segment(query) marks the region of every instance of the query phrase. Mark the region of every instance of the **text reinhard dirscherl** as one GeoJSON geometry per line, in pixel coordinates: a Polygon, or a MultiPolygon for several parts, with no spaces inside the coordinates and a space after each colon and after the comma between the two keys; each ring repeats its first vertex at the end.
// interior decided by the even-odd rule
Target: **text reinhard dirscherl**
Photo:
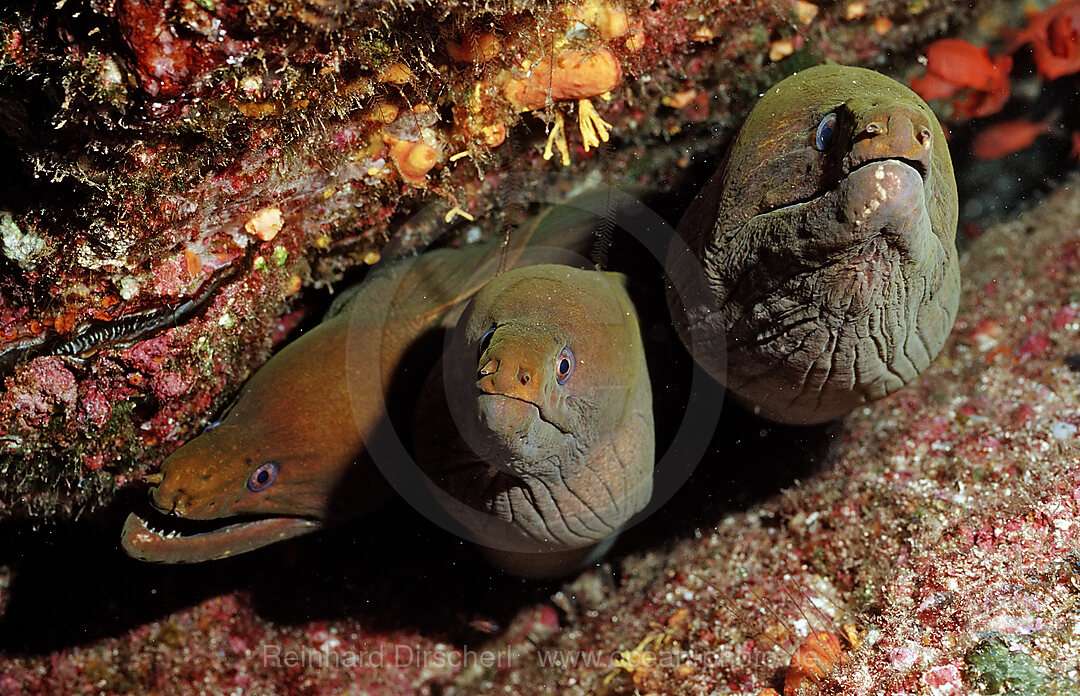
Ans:
{"type": "MultiPolygon", "coordinates": [[[[381,646],[368,651],[343,650],[326,647],[319,649],[307,647],[285,649],[280,645],[265,645],[260,648],[263,667],[283,668],[324,669],[406,668],[414,667],[457,670],[470,668],[503,669],[510,668],[515,660],[528,659],[528,653],[520,653],[510,648],[475,650],[467,647],[460,649],[443,649],[398,644],[381,646]]],[[[538,650],[533,656],[542,667],[559,669],[576,668],[607,670],[628,666],[631,661],[626,651],[538,650]]],[[[687,661],[708,663],[722,661],[725,650],[697,654],[680,650],[664,651],[650,651],[634,650],[632,662],[636,665],[674,668],[687,661]]]]}
{"type": "Polygon", "coordinates": [[[381,646],[372,650],[359,651],[304,647],[287,649],[280,645],[261,646],[261,660],[264,667],[335,669],[399,667],[416,666],[438,668],[466,668],[476,666],[484,668],[505,668],[511,665],[511,654],[508,649],[494,650],[452,649],[440,650],[399,644],[381,646]]]}

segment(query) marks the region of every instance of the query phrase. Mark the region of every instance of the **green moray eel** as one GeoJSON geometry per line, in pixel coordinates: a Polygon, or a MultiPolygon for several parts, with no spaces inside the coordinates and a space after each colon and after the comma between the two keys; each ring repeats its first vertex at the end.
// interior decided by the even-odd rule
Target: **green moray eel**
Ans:
{"type": "MultiPolygon", "coordinates": [[[[504,279],[551,273],[527,268],[498,275],[499,268],[524,264],[529,252],[539,245],[586,247],[597,216],[579,209],[557,206],[516,232],[509,247],[492,244],[432,251],[373,271],[358,287],[338,300],[320,325],[284,348],[250,379],[221,423],[176,450],[150,479],[153,514],[130,513],[120,542],[128,555],[150,562],[177,563],[197,562],[231,556],[332,525],[375,509],[392,493],[367,448],[387,425],[386,398],[406,357],[426,334],[451,327],[465,301],[494,276],[496,288],[504,279]]],[[[549,311],[535,306],[547,302],[570,313],[563,327],[534,328],[537,349],[558,336],[569,347],[580,305],[576,292],[594,292],[594,282],[564,279],[559,290],[565,297],[542,292],[518,307],[525,325],[549,311]]],[[[567,388],[576,420],[557,419],[578,446],[590,445],[592,434],[604,431],[609,415],[589,390],[591,363],[567,388]]],[[[612,470],[608,475],[636,475],[643,480],[591,485],[591,494],[623,491],[617,507],[630,515],[642,506],[651,488],[652,415],[635,436],[648,455],[631,470],[612,470]]],[[[590,357],[600,344],[617,358],[628,340],[629,362],[644,371],[640,341],[635,333],[604,336],[594,332],[587,337],[598,345],[585,346],[586,337],[572,340],[573,347],[590,357]]],[[[538,516],[560,515],[549,523],[557,526],[571,519],[568,506],[550,507],[542,503],[535,509],[538,516]]],[[[569,269],[568,273],[608,279],[607,274],[569,269]]],[[[605,513],[613,530],[626,515],[605,513]]],[[[577,481],[576,458],[565,474],[577,481]]],[[[602,509],[611,502],[581,501],[602,509]]],[[[550,414],[555,406],[544,405],[539,414],[550,414]]],[[[518,462],[509,459],[502,465],[509,471],[518,462]]],[[[477,378],[474,364],[470,389],[475,389],[477,378]]],[[[512,315],[499,315],[505,324],[512,323],[512,315]]],[[[607,443],[601,439],[596,445],[598,453],[607,443]]],[[[610,280],[604,287],[622,287],[610,280]]],[[[591,202],[576,198],[583,207],[591,202]]]]}
{"type": "MultiPolygon", "coordinates": [[[[151,504],[168,518],[129,515],[121,540],[126,553],[142,560],[169,563],[198,562],[237,554],[327,526],[376,508],[389,497],[389,488],[367,456],[364,442],[374,434],[384,418],[381,400],[371,400],[350,406],[348,379],[360,380],[366,390],[387,389],[395,369],[414,340],[436,325],[441,313],[438,305],[393,328],[383,345],[384,326],[377,311],[362,327],[356,345],[367,346],[369,370],[346,374],[351,312],[337,305],[320,325],[286,346],[248,380],[235,403],[220,423],[178,449],[163,463],[160,474],[152,477],[151,504]],[[175,525],[176,520],[208,522],[207,528],[175,525]]],[[[377,271],[345,300],[380,307],[391,301],[393,290],[404,274],[445,263],[453,252],[440,251],[377,271]]]]}
{"type": "MultiPolygon", "coordinates": [[[[442,489],[483,515],[460,515],[494,564],[523,576],[547,576],[574,569],[606,546],[629,519],[644,507],[651,497],[654,442],[651,389],[636,313],[621,275],[554,265],[538,265],[507,272],[488,283],[470,302],[455,329],[444,361],[445,391],[461,437],[426,437],[417,448],[422,462],[442,489]]],[[[427,395],[440,395],[442,385],[428,388],[427,395]]],[[[421,429],[430,429],[431,418],[422,418],[421,429]]]]}
{"type": "Polygon", "coordinates": [[[959,296],[959,273],[955,241],[957,197],[953,170],[943,131],[929,107],[911,90],[884,75],[861,68],[827,65],[801,71],[772,87],[751,111],[719,168],[686,212],[678,228],[693,254],[669,253],[668,273],[698,287],[685,302],[669,292],[669,303],[678,331],[697,361],[745,405],[765,418],[803,425],[827,421],[894,391],[915,378],[938,355],[954,322],[959,296]]]}

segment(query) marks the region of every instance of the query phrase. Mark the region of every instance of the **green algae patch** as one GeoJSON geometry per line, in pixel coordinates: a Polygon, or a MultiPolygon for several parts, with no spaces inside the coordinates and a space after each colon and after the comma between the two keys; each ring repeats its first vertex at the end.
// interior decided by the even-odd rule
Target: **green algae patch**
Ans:
{"type": "Polygon", "coordinates": [[[986,694],[1007,694],[1019,696],[1080,696],[1080,685],[1066,677],[1049,675],[1035,659],[1023,652],[1011,650],[1002,637],[990,637],[979,643],[965,655],[965,665],[964,678],[970,685],[979,687],[986,694]]]}

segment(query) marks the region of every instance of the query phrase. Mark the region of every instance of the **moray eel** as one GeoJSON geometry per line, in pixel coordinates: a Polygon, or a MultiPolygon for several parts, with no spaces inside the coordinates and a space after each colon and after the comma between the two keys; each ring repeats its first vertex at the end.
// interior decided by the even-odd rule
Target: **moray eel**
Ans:
{"type": "MultiPolygon", "coordinates": [[[[176,450],[151,477],[151,514],[130,513],[120,539],[127,554],[144,561],[168,563],[200,562],[235,555],[332,525],[372,510],[392,494],[367,448],[387,426],[386,399],[407,356],[428,332],[449,328],[466,300],[503,268],[521,264],[536,246],[584,247],[588,244],[597,215],[581,208],[597,208],[597,197],[581,196],[574,199],[580,207],[556,206],[515,232],[508,246],[489,244],[433,251],[378,269],[334,304],[321,324],[280,351],[249,380],[222,422],[176,450]]],[[[597,430],[584,419],[607,423],[604,410],[574,411],[580,420],[572,422],[573,432],[584,435],[597,430]]],[[[570,311],[580,303],[572,297],[553,298],[554,306],[570,311]]],[[[574,397],[578,410],[587,404],[597,405],[587,389],[574,397]]],[[[590,364],[576,382],[589,385],[590,364]]],[[[620,504],[636,510],[641,504],[635,499],[620,504]]],[[[562,509],[537,508],[540,514],[560,513],[562,509]]],[[[651,416],[648,430],[639,437],[651,443],[651,416]]],[[[533,304],[547,302],[546,294],[532,299],[533,304]]],[[[572,295],[577,289],[567,282],[563,290],[572,295]]],[[[617,526],[621,518],[612,514],[608,523],[617,526]]],[[[582,347],[591,362],[594,347],[582,347]]],[[[537,309],[522,305],[523,316],[537,309]]],[[[630,484],[608,483],[617,490],[630,484]]],[[[609,350],[610,342],[595,336],[609,350]]],[[[631,346],[640,352],[640,339],[631,346]]]]}
{"type": "MultiPolygon", "coordinates": [[[[438,396],[444,391],[461,437],[426,437],[417,448],[420,461],[443,491],[481,514],[456,513],[495,565],[521,576],[550,576],[574,570],[606,549],[621,527],[651,499],[654,441],[651,389],[636,312],[620,274],[572,268],[564,265],[535,265],[502,274],[487,284],[470,302],[453,333],[442,365],[426,394],[438,396]],[[445,388],[437,379],[445,373],[445,388]]],[[[432,419],[421,416],[419,429],[430,430],[432,419]]]]}
{"type": "Polygon", "coordinates": [[[959,296],[959,271],[955,241],[957,198],[953,169],[942,129],[929,107],[914,92],[886,76],[861,68],[827,65],[801,71],[772,87],[749,114],[720,167],[688,209],[677,229],[694,253],[668,253],[668,273],[698,288],[684,304],[672,291],[667,298],[680,336],[697,361],[752,411],[780,423],[809,424],[835,419],[859,405],[888,395],[916,377],[938,355],[954,322],[959,296]]]}
{"type": "MultiPolygon", "coordinates": [[[[376,314],[359,331],[366,334],[357,342],[368,347],[369,370],[346,375],[351,312],[336,305],[322,323],[281,350],[248,380],[235,403],[220,423],[179,448],[162,465],[160,473],[146,477],[151,483],[151,504],[159,514],[146,518],[134,512],[129,515],[122,533],[122,546],[129,555],[144,561],[171,563],[200,562],[242,553],[271,543],[313,531],[374,509],[388,498],[390,490],[366,454],[364,443],[383,422],[381,402],[360,403],[350,410],[348,379],[360,380],[366,389],[385,389],[410,343],[436,323],[440,314],[435,310],[399,326],[380,354],[383,325],[376,314]]],[[[351,302],[385,304],[398,278],[415,264],[402,264],[374,273],[347,299],[351,302]]],[[[434,253],[422,262],[424,266],[445,260],[446,253],[434,253]]]]}

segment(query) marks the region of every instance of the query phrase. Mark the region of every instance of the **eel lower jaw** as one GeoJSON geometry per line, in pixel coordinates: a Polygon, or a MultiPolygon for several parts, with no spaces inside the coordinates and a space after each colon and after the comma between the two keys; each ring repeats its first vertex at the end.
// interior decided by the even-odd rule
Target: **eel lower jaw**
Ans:
{"type": "Polygon", "coordinates": [[[478,394],[478,405],[480,411],[489,425],[515,424],[527,420],[533,420],[544,423],[553,428],[563,435],[569,432],[563,427],[546,417],[542,408],[535,402],[505,393],[485,391],[481,389],[478,394]]]}
{"type": "Polygon", "coordinates": [[[480,457],[494,468],[517,478],[531,476],[536,474],[520,467],[515,463],[520,459],[528,460],[536,456],[536,448],[546,441],[559,441],[568,434],[555,423],[544,418],[542,410],[533,402],[503,393],[484,392],[478,395],[476,406],[481,429],[475,434],[480,438],[474,442],[468,435],[466,439],[476,452],[487,452],[480,457]]]}
{"type": "Polygon", "coordinates": [[[928,192],[925,176],[907,161],[900,159],[885,159],[870,162],[854,171],[846,177],[847,186],[845,206],[849,206],[849,224],[856,230],[851,239],[858,248],[880,236],[905,256],[910,256],[919,245],[923,232],[930,229],[927,207],[928,192]]]}
{"type": "Polygon", "coordinates": [[[156,563],[193,563],[230,557],[290,538],[310,533],[322,528],[324,524],[319,520],[297,517],[269,517],[255,518],[208,528],[206,522],[192,523],[176,518],[157,515],[165,529],[158,529],[136,512],[131,512],[125,522],[121,537],[121,544],[127,555],[142,561],[156,563]],[[203,528],[207,531],[185,531],[203,528]]]}

